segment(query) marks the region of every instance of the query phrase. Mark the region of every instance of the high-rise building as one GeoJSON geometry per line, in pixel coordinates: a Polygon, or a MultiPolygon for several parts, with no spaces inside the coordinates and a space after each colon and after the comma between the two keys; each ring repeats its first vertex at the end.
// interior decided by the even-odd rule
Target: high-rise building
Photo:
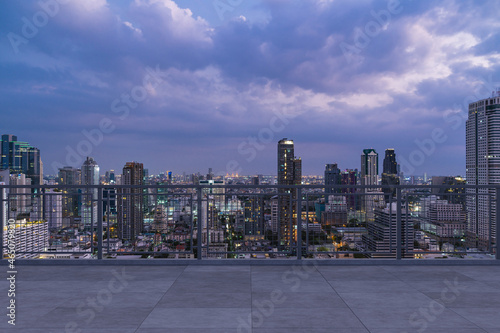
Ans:
{"type": "MultiPolygon", "coordinates": [[[[466,124],[466,179],[468,185],[500,185],[500,88],[489,97],[469,104],[468,117],[466,124]]],[[[495,189],[489,188],[467,188],[466,192],[467,222],[467,246],[482,249],[489,249],[490,238],[496,239],[495,227],[496,215],[494,202],[495,198],[495,189]]]]}
{"type": "MultiPolygon", "coordinates": [[[[335,184],[336,185],[341,185],[342,181],[341,172],[337,165],[338,164],[326,164],[325,168],[324,177],[325,189],[325,193],[341,193],[341,189],[337,188],[338,189],[334,189],[335,184]]],[[[326,198],[328,202],[328,200],[329,196],[327,194],[326,198]]]]}
{"type": "Polygon", "coordinates": [[[24,174],[31,179],[31,185],[39,185],[43,184],[43,165],[41,161],[40,152],[38,148],[33,147],[26,142],[18,141],[17,136],[8,134],[3,134],[0,145],[0,169],[9,169],[11,174],[24,174]]]}
{"type": "MultiPolygon", "coordinates": [[[[297,235],[295,234],[297,221],[296,217],[298,210],[296,205],[292,204],[296,198],[296,193],[295,189],[285,187],[278,190],[279,195],[278,206],[280,231],[279,238],[283,245],[289,245],[296,240],[297,235]]],[[[278,171],[277,175],[278,185],[300,185],[302,178],[302,162],[300,158],[296,158],[294,154],[294,144],[292,140],[285,138],[278,142],[278,171]]]]}
{"type": "MultiPolygon", "coordinates": [[[[373,149],[364,149],[361,158],[361,185],[378,185],[378,153],[373,149]]],[[[366,221],[373,221],[374,217],[374,207],[381,207],[380,199],[382,192],[380,192],[380,189],[374,188],[367,188],[363,190],[365,194],[362,200],[362,210],[364,210],[366,214],[366,221]]],[[[382,200],[383,202],[383,195],[382,200]]]]}
{"type": "Polygon", "coordinates": [[[294,151],[294,145],[293,140],[289,140],[285,138],[278,142],[278,185],[294,185],[294,158],[295,160],[294,151]]]}
{"type": "Polygon", "coordinates": [[[361,203],[360,196],[356,194],[357,190],[355,187],[358,183],[358,169],[351,170],[353,169],[348,169],[341,173],[341,185],[350,185],[350,187],[342,189],[342,193],[346,193],[347,208],[350,210],[360,210],[361,203]]]}
{"type": "Polygon", "coordinates": [[[59,169],[58,178],[57,177],[58,184],[65,185],[80,185],[81,183],[81,169],[77,169],[70,166],[66,166],[64,167],[59,169]]]}
{"type": "MultiPolygon", "coordinates": [[[[98,190],[95,188],[82,188],[81,205],[81,211],[82,221],[84,226],[97,226],[97,221],[98,216],[97,208],[98,190]]],[[[82,185],[99,185],[99,167],[95,160],[91,157],[87,157],[83,163],[81,169],[81,181],[82,185]]]]}
{"type": "MultiPolygon", "coordinates": [[[[135,241],[137,237],[143,230],[144,225],[143,212],[144,194],[142,188],[119,188],[117,198],[117,215],[118,237],[125,240],[135,241]]],[[[142,163],[132,162],[127,162],[123,169],[121,181],[121,185],[144,185],[144,172],[142,163]]]]}
{"type": "MultiPolygon", "coordinates": [[[[466,229],[466,218],[465,213],[461,204],[451,204],[446,200],[433,199],[432,197],[427,200],[425,210],[423,216],[420,220],[420,229],[428,233],[433,235],[433,239],[435,239],[441,244],[447,242],[454,246],[463,247],[462,240],[464,237],[466,229]]],[[[441,251],[446,251],[442,247],[441,251]]]]}
{"type": "Polygon", "coordinates": [[[348,217],[346,196],[336,195],[328,195],[328,199],[325,207],[325,211],[321,215],[321,225],[333,225],[342,226],[347,224],[348,217]]]}
{"type": "MultiPolygon", "coordinates": [[[[16,220],[14,231],[11,235],[9,231],[9,237],[13,237],[16,247],[16,258],[20,258],[31,259],[39,257],[40,254],[46,251],[49,246],[49,241],[48,222],[43,220],[31,220],[27,218],[16,220]]],[[[8,231],[7,228],[3,228],[3,239],[7,239],[7,235],[8,231]]],[[[4,254],[6,254],[9,248],[4,247],[4,254]]]]}
{"type": "Polygon", "coordinates": [[[105,172],[105,182],[109,184],[115,184],[115,174],[114,170],[110,170],[105,172]]]}
{"type": "Polygon", "coordinates": [[[395,150],[393,148],[389,148],[385,150],[385,156],[383,162],[383,173],[390,174],[397,174],[398,172],[395,150]]]}
{"type": "MultiPolygon", "coordinates": [[[[9,192],[9,198],[8,196],[9,206],[9,218],[16,219],[20,219],[25,218],[29,215],[32,210],[33,199],[35,199],[31,194],[31,190],[28,188],[12,188],[9,192]]],[[[22,174],[14,174],[10,176],[10,185],[31,185],[32,183],[30,178],[27,178],[25,174],[21,173],[22,174]]]]}
{"type": "MultiPolygon", "coordinates": [[[[383,161],[383,170],[381,182],[382,185],[400,185],[400,180],[398,174],[398,166],[396,160],[396,155],[394,149],[390,148],[385,150],[385,157],[383,161]]],[[[385,198],[386,202],[389,202],[390,198],[396,196],[396,189],[386,188],[381,189],[385,194],[385,198]]]]}
{"type": "Polygon", "coordinates": [[[366,250],[372,252],[371,257],[394,257],[396,254],[397,245],[396,232],[397,228],[401,228],[402,242],[402,256],[409,258],[413,257],[414,243],[414,221],[412,217],[407,211],[404,206],[401,209],[401,222],[397,221],[397,203],[394,202],[384,208],[375,208],[374,218],[374,222],[366,224],[368,233],[362,236],[362,240],[366,250]]]}
{"type": "Polygon", "coordinates": [[[437,195],[446,200],[450,203],[455,204],[460,204],[465,210],[465,187],[460,188],[460,187],[455,188],[451,186],[464,185],[466,183],[465,179],[459,176],[455,177],[447,176],[433,176],[431,182],[432,180],[432,185],[447,185],[451,187],[432,188],[431,193],[437,195]]]}
{"type": "MultiPolygon", "coordinates": [[[[80,204],[79,206],[80,199],[80,195],[77,188],[69,188],[61,187],[62,194],[62,198],[63,224],[67,225],[71,224],[71,219],[77,216],[80,216],[80,204]]],[[[74,168],[70,166],[66,166],[59,169],[57,181],[59,185],[81,185],[81,170],[74,168]]]]}
{"type": "Polygon", "coordinates": [[[378,185],[378,153],[373,149],[364,149],[361,158],[361,185],[378,185]]]}
{"type": "Polygon", "coordinates": [[[201,223],[201,228],[205,230],[206,229],[221,229],[221,223],[218,219],[217,213],[221,211],[224,205],[225,201],[225,189],[221,187],[215,187],[226,184],[224,180],[200,180],[198,184],[206,186],[202,190],[202,210],[199,214],[201,223]]]}
{"type": "Polygon", "coordinates": [[[48,229],[60,229],[63,227],[62,206],[62,192],[59,190],[47,189],[44,194],[44,218],[48,223],[48,229]]]}

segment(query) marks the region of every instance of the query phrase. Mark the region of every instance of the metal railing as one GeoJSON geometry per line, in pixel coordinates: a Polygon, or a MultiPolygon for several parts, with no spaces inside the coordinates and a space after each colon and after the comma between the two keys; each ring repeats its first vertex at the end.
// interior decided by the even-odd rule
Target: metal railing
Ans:
{"type": "Polygon", "coordinates": [[[27,185],[0,185],[0,217],[3,227],[0,237],[0,251],[4,260],[14,256],[19,259],[84,258],[91,259],[154,258],[163,259],[286,259],[290,260],[323,259],[391,258],[396,259],[454,258],[500,259],[498,236],[500,203],[500,186],[442,185],[389,185],[360,186],[340,185],[327,187],[314,185],[27,185]]]}

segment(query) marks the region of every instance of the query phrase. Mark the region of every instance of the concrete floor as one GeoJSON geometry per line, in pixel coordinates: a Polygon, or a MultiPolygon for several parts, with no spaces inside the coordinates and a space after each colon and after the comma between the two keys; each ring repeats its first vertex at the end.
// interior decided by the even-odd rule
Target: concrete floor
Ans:
{"type": "MultiPolygon", "coordinates": [[[[0,332],[20,331],[29,333],[68,332],[92,333],[107,332],[117,333],[204,332],[213,333],[236,332],[275,333],[312,332],[379,333],[424,332],[463,333],[500,332],[500,266],[293,266],[189,266],[18,266],[16,286],[16,327],[9,325],[6,314],[8,281],[4,278],[0,282],[0,306],[4,309],[0,325],[0,332]]],[[[5,276],[8,267],[1,266],[5,276]]]]}

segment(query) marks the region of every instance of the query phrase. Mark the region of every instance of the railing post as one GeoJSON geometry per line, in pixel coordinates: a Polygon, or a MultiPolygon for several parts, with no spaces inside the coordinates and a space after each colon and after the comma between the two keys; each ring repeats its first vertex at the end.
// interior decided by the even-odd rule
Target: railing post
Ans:
{"type": "MultiPolygon", "coordinates": [[[[201,186],[197,188],[197,247],[198,249],[197,254],[197,258],[198,260],[202,260],[202,223],[201,219],[202,207],[202,190],[201,186]]],[[[207,231],[208,233],[208,228],[207,231]]]]}
{"type": "Polygon", "coordinates": [[[500,213],[499,215],[500,209],[500,187],[496,186],[496,194],[495,199],[496,203],[495,220],[495,232],[496,239],[495,237],[496,245],[496,260],[500,260],[500,241],[499,237],[500,225],[499,220],[500,222],[500,213]]]}
{"type": "MultiPolygon", "coordinates": [[[[302,189],[297,187],[296,192],[297,199],[296,203],[297,223],[297,259],[300,260],[302,259],[302,217],[301,213],[302,201],[302,189]]],[[[306,244],[308,244],[307,239],[306,240],[306,244]]]]}
{"type": "MultiPolygon", "coordinates": [[[[396,194],[397,192],[397,197],[396,218],[396,259],[399,260],[402,258],[402,234],[403,224],[401,210],[402,203],[401,202],[401,188],[398,188],[396,194]]],[[[392,211],[392,206],[391,209],[392,211]]]]}
{"type": "MultiPolygon", "coordinates": [[[[98,245],[98,260],[104,259],[103,258],[103,188],[98,188],[97,191],[98,191],[97,206],[97,215],[98,245]]],[[[108,227],[109,229],[109,225],[108,223],[108,227]]]]}

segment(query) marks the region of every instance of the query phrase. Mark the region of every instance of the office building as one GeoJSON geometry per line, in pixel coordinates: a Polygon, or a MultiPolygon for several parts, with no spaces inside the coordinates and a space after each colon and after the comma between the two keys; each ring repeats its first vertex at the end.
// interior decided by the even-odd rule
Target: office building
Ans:
{"type": "MultiPolygon", "coordinates": [[[[86,188],[82,187],[81,203],[81,213],[83,225],[87,227],[92,226],[97,226],[97,219],[100,214],[97,210],[98,189],[94,188],[86,188]]],[[[90,186],[95,185],[99,185],[99,167],[95,160],[91,157],[87,157],[83,163],[81,169],[81,181],[82,185],[90,186]]]]}
{"type": "Polygon", "coordinates": [[[363,243],[366,251],[372,252],[370,257],[393,257],[396,255],[397,243],[396,233],[398,227],[401,228],[402,242],[402,257],[412,258],[413,254],[409,253],[414,251],[414,222],[412,217],[406,210],[405,206],[401,206],[401,225],[397,220],[397,204],[393,203],[383,208],[375,208],[374,213],[374,222],[367,224],[367,229],[368,233],[362,236],[363,243]]]}
{"type": "Polygon", "coordinates": [[[47,189],[44,194],[44,218],[48,223],[48,229],[54,229],[59,230],[63,227],[62,206],[62,199],[63,193],[59,190],[47,189]]]}
{"type": "MultiPolygon", "coordinates": [[[[31,259],[39,257],[42,253],[46,251],[49,246],[48,242],[49,238],[48,226],[48,222],[41,220],[31,221],[28,219],[25,218],[16,220],[13,235],[14,238],[16,258],[31,259]]],[[[4,239],[7,239],[7,234],[8,230],[5,226],[3,229],[3,235],[4,239]]],[[[4,254],[6,254],[9,248],[4,247],[4,254]]]]}
{"type": "Polygon", "coordinates": [[[426,208],[420,223],[420,229],[424,231],[439,244],[449,243],[454,247],[461,247],[464,245],[462,241],[465,235],[466,227],[466,215],[461,204],[451,204],[446,200],[431,200],[433,199],[427,201],[426,208]]]}
{"type": "Polygon", "coordinates": [[[321,213],[321,225],[328,225],[343,226],[347,225],[348,217],[347,211],[348,213],[347,205],[346,196],[336,195],[329,195],[325,207],[325,211],[321,213]]]}
{"type": "Polygon", "coordinates": [[[342,192],[340,188],[335,189],[334,186],[337,185],[341,185],[342,181],[341,172],[337,165],[338,164],[326,164],[325,168],[324,177],[325,189],[325,193],[327,193],[326,198],[328,201],[328,194],[336,193],[340,193],[342,192]]]}
{"type": "Polygon", "coordinates": [[[356,194],[358,190],[354,187],[358,184],[358,169],[351,170],[353,169],[347,169],[341,173],[341,184],[350,186],[342,189],[341,193],[346,193],[346,198],[347,206],[348,210],[352,210],[356,211],[361,209],[361,203],[360,196],[356,194]]]}
{"type": "Polygon", "coordinates": [[[8,134],[4,134],[1,138],[0,147],[0,169],[9,169],[11,174],[24,174],[31,179],[31,185],[39,185],[43,184],[43,165],[41,161],[40,153],[39,149],[32,146],[26,142],[18,141],[17,136],[8,134]]]}
{"type": "MultiPolygon", "coordinates": [[[[13,219],[17,219],[28,218],[33,209],[32,205],[35,198],[31,194],[31,188],[11,188],[9,191],[8,201],[9,209],[9,218],[13,219]]],[[[31,185],[32,183],[31,179],[21,172],[20,174],[13,174],[10,176],[9,185],[31,185]]]]}
{"type": "Polygon", "coordinates": [[[378,185],[378,153],[373,149],[364,149],[361,158],[361,185],[378,185]]]}
{"type": "Polygon", "coordinates": [[[263,213],[264,201],[263,197],[255,196],[251,196],[244,203],[244,219],[245,217],[244,232],[245,236],[264,236],[264,215],[263,213]]]}
{"type": "Polygon", "coordinates": [[[385,150],[385,156],[383,162],[383,173],[390,174],[397,174],[398,172],[395,150],[392,148],[390,148],[385,150]]]}
{"type": "Polygon", "coordinates": [[[105,172],[105,182],[108,184],[114,184],[116,183],[115,176],[115,172],[114,170],[110,170],[105,172]]]}
{"type": "Polygon", "coordinates": [[[202,229],[217,229],[217,230],[221,228],[221,224],[217,217],[218,212],[222,211],[225,205],[225,189],[217,186],[225,185],[225,180],[199,180],[199,184],[206,186],[202,188],[202,210],[199,215],[200,216],[201,224],[202,229]]]}
{"type": "MultiPolygon", "coordinates": [[[[486,98],[469,104],[468,117],[466,124],[466,179],[468,185],[500,185],[500,90],[494,92],[490,98],[486,98]]],[[[490,237],[496,240],[495,226],[496,214],[494,202],[495,198],[495,188],[468,188],[466,192],[467,224],[467,245],[472,248],[489,249],[490,243],[490,237]]]]}
{"type": "MultiPolygon", "coordinates": [[[[385,185],[392,186],[400,184],[400,180],[398,174],[398,166],[396,160],[396,155],[394,149],[390,148],[385,150],[385,156],[383,162],[383,171],[381,181],[381,185],[385,185]]],[[[396,195],[396,189],[386,188],[381,188],[385,195],[385,201],[389,202],[392,197],[393,199],[396,195]]]]}
{"type": "MultiPolygon", "coordinates": [[[[361,158],[361,185],[378,185],[378,153],[373,149],[364,149],[361,158]]],[[[366,221],[373,221],[374,217],[374,209],[381,206],[380,199],[382,192],[377,188],[367,188],[363,189],[364,194],[362,201],[362,210],[366,213],[365,217],[366,221]]],[[[383,195],[382,198],[383,201],[383,195]]]]}
{"type": "MultiPolygon", "coordinates": [[[[63,225],[70,225],[74,223],[74,218],[80,216],[80,194],[78,188],[70,188],[61,186],[60,188],[62,192],[62,209],[63,225]]],[[[59,185],[81,185],[81,170],[74,168],[70,166],[66,166],[59,169],[57,180],[59,185]]]]}
{"type": "MultiPolygon", "coordinates": [[[[142,188],[119,188],[117,192],[117,221],[118,237],[124,240],[136,241],[137,236],[144,230],[143,205],[144,201],[143,198],[144,194],[142,188]]],[[[127,162],[123,169],[122,177],[121,179],[122,185],[144,185],[143,178],[144,177],[143,164],[135,162],[127,162]]]]}

